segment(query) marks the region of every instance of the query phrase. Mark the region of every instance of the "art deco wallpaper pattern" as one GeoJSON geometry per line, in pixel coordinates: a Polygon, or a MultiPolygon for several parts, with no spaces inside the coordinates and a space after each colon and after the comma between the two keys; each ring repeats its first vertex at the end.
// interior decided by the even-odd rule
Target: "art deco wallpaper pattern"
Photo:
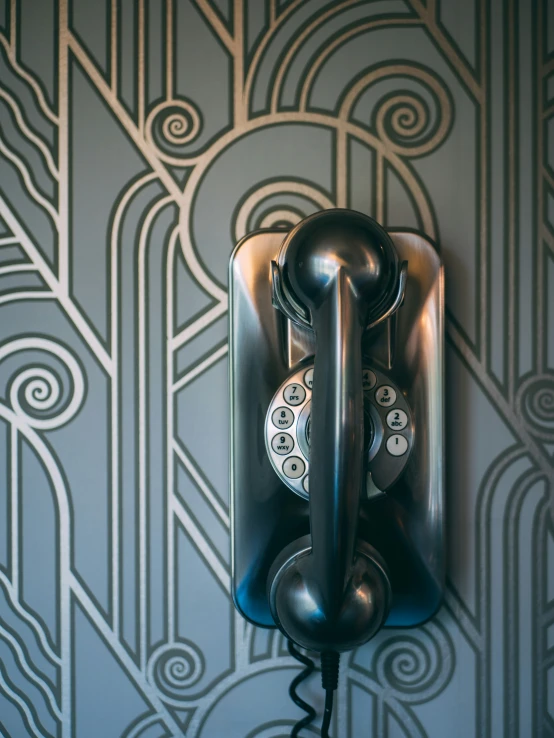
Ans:
{"type": "MultiPolygon", "coordinates": [[[[294,222],[317,209],[345,205],[369,213],[386,225],[419,227],[440,243],[447,269],[448,586],[444,606],[434,619],[415,631],[387,631],[344,659],[332,736],[490,737],[554,736],[554,41],[553,4],[523,0],[335,0],[0,0],[0,735],[7,736],[274,738],[287,735],[301,713],[289,700],[286,687],[298,670],[277,633],[253,629],[235,614],[230,599],[227,406],[226,269],[233,243],[251,228],[294,222]]],[[[303,694],[322,710],[319,680],[315,675],[303,694]]]]}

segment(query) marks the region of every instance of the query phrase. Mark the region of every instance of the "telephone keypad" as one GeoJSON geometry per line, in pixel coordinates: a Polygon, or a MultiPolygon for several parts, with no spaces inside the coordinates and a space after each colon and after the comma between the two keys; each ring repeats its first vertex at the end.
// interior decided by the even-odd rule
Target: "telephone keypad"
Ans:
{"type": "Polygon", "coordinates": [[[302,477],[305,471],[305,465],[301,458],[295,456],[291,456],[284,461],[282,467],[284,473],[288,478],[295,479],[302,477]]]}
{"type": "Polygon", "coordinates": [[[280,407],[273,411],[272,416],[272,421],[275,426],[279,428],[289,428],[293,423],[295,418],[294,414],[290,408],[284,407],[280,407]]]}
{"type": "MultiPolygon", "coordinates": [[[[414,432],[410,409],[406,397],[388,374],[364,361],[362,383],[365,413],[365,475],[372,490],[386,491],[392,486],[404,470],[414,443],[414,432]]],[[[285,380],[276,393],[267,411],[265,427],[267,452],[273,468],[283,483],[304,499],[309,499],[309,460],[312,392],[314,367],[313,363],[307,362],[285,380]]],[[[369,489],[362,489],[365,500],[370,498],[369,489]]]]}
{"type": "Polygon", "coordinates": [[[285,388],[283,392],[283,396],[285,400],[289,405],[296,406],[301,405],[304,401],[306,397],[306,392],[303,386],[299,383],[291,383],[285,388]]]}
{"type": "Polygon", "coordinates": [[[294,441],[292,437],[286,433],[281,434],[277,434],[272,440],[271,445],[273,449],[277,454],[282,455],[286,455],[293,451],[294,445],[294,441]]]}

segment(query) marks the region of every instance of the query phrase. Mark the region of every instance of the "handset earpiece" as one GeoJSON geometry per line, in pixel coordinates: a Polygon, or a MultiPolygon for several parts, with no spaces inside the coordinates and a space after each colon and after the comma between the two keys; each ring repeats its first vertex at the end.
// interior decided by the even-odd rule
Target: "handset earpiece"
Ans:
{"type": "Polygon", "coordinates": [[[300,324],[309,324],[315,333],[316,345],[312,393],[310,463],[310,534],[290,544],[276,559],[268,577],[269,602],[274,619],[287,636],[302,647],[323,652],[340,652],[349,650],[368,641],[384,623],[390,607],[391,589],[385,563],[375,549],[357,539],[357,523],[362,483],[364,426],[362,378],[362,337],[365,330],[388,317],[401,304],[406,276],[406,265],[400,265],[390,237],[376,222],[361,213],[329,209],[306,219],[284,239],[277,264],[273,266],[274,302],[300,324]]]}

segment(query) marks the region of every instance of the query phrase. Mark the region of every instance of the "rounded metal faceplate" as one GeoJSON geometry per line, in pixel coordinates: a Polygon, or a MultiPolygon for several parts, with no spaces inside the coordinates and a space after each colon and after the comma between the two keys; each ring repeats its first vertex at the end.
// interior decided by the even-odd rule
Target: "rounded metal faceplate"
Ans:
{"type": "MultiPolygon", "coordinates": [[[[364,361],[363,382],[365,421],[365,458],[372,480],[372,491],[362,489],[362,500],[375,494],[375,487],[383,492],[392,485],[403,471],[410,455],[414,441],[414,428],[409,406],[401,390],[387,374],[364,361]]],[[[265,445],[271,464],[283,483],[302,498],[309,499],[309,470],[310,454],[309,431],[311,415],[311,403],[314,362],[304,363],[284,381],[275,394],[266,414],[265,429],[265,445]]]]}

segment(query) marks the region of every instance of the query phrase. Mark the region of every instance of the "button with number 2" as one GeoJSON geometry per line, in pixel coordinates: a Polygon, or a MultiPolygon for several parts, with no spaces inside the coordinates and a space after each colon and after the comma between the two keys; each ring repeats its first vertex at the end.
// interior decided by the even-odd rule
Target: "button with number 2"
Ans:
{"type": "Polygon", "coordinates": [[[403,430],[406,426],[408,422],[408,417],[405,411],[398,409],[394,409],[389,412],[386,417],[386,421],[389,428],[393,430],[403,430]]]}

